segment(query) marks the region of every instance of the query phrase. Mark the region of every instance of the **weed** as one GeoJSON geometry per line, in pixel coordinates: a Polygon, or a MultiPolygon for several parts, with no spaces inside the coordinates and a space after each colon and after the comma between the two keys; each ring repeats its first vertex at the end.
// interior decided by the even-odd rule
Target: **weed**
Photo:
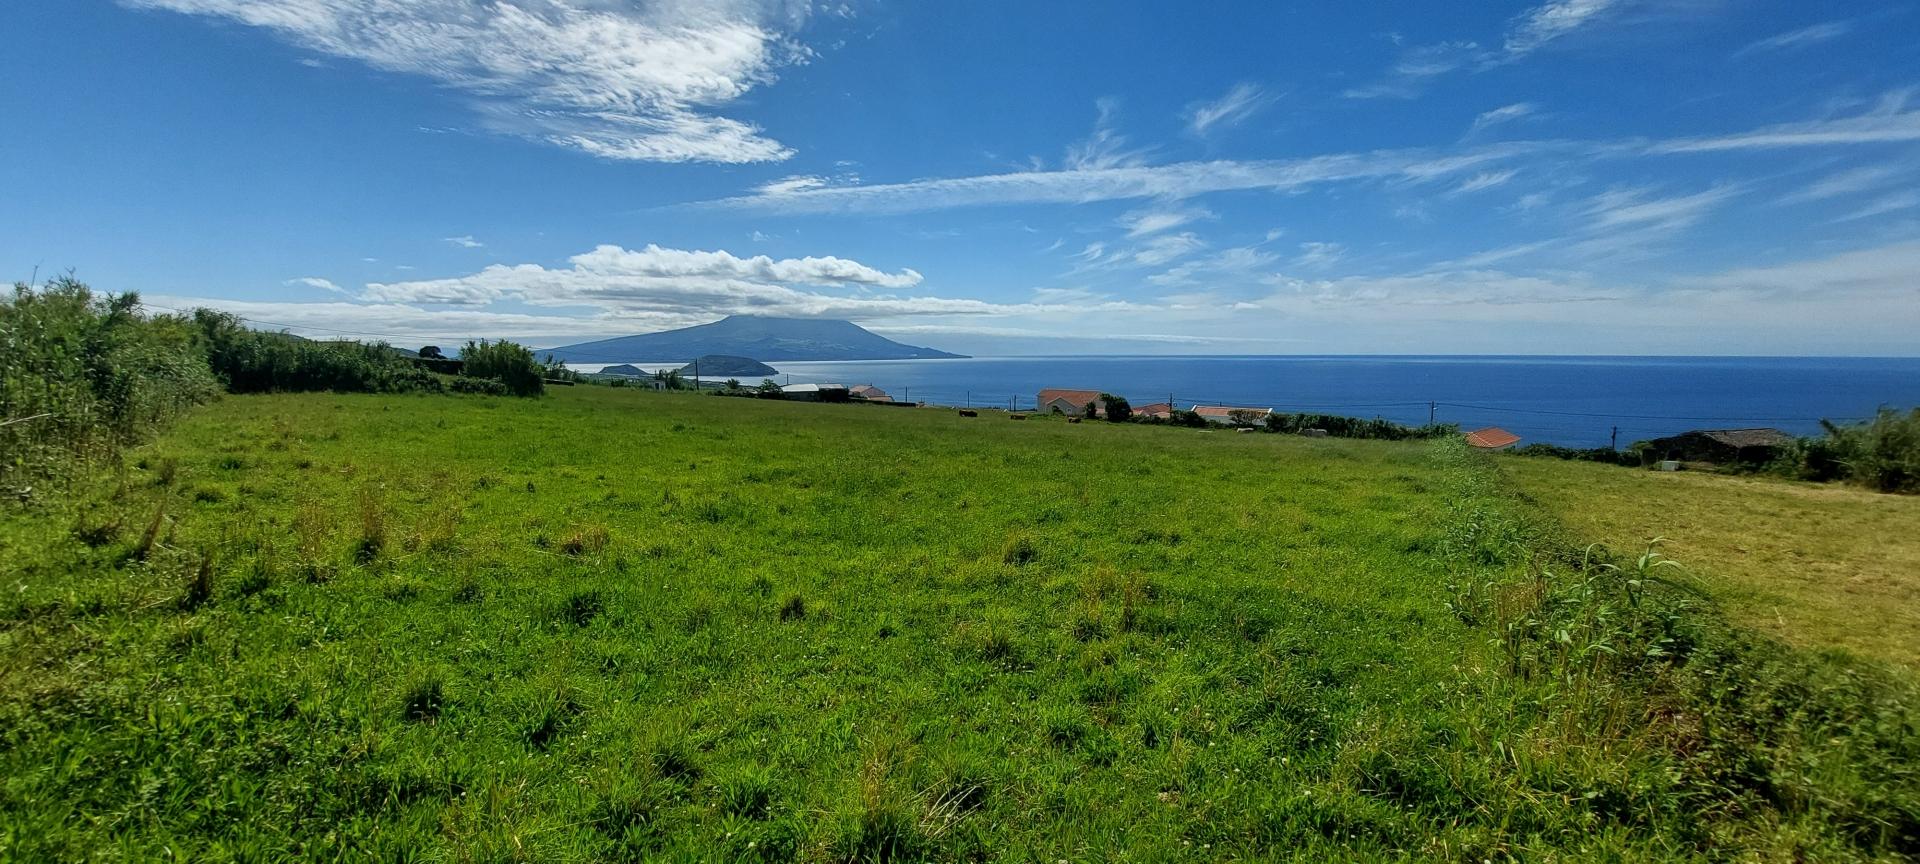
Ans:
{"type": "Polygon", "coordinates": [[[1031,537],[1023,533],[1017,533],[1008,537],[1001,549],[1001,559],[1004,563],[1015,566],[1024,566],[1032,562],[1037,556],[1037,548],[1031,537]]]}
{"type": "Polygon", "coordinates": [[[212,599],[214,591],[214,563],[211,553],[202,552],[199,556],[186,583],[179,601],[180,608],[190,611],[196,610],[212,599]]]}
{"type": "Polygon", "coordinates": [[[413,722],[433,723],[437,721],[446,706],[445,680],[438,672],[428,672],[416,676],[405,688],[401,705],[401,712],[404,719],[413,722]]]}
{"type": "Polygon", "coordinates": [[[366,485],[358,492],[358,522],[359,532],[354,544],[353,557],[355,563],[362,566],[370,565],[378,559],[387,545],[387,519],[385,509],[376,490],[366,485]]]}
{"type": "Polygon", "coordinates": [[[600,592],[593,590],[580,590],[569,595],[558,610],[558,617],[563,621],[576,627],[584,627],[597,618],[604,610],[604,601],[600,592]]]}
{"type": "Polygon", "coordinates": [[[575,528],[561,544],[560,551],[567,556],[577,556],[600,553],[606,549],[610,539],[606,526],[595,524],[575,528]]]}
{"type": "Polygon", "coordinates": [[[770,812],[775,790],[772,774],[764,768],[748,768],[730,776],[718,783],[722,809],[728,814],[754,820],[766,819],[770,812]]]}
{"type": "Polygon", "coordinates": [[[783,598],[778,610],[778,616],[780,621],[795,621],[803,619],[807,616],[807,606],[803,596],[796,593],[783,598]]]}

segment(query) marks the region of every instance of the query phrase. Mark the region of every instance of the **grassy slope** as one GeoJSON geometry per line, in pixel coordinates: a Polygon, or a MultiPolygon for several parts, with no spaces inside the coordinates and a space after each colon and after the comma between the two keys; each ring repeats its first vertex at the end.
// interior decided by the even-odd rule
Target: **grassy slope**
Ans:
{"type": "Polygon", "coordinates": [[[1524,491],[1564,521],[1576,534],[1624,550],[1636,550],[1652,537],[1666,537],[1665,550],[1724,601],[1736,619],[1799,647],[1840,647],[1871,657],[1920,669],[1920,498],[1880,494],[1853,487],[1691,473],[1631,471],[1610,466],[1542,459],[1510,459],[1499,463],[1524,491]]]}
{"type": "MultiPolygon", "coordinates": [[[[0,858],[156,857],[163,846],[212,858],[247,854],[474,860],[602,860],[625,857],[1120,859],[1688,859],[1729,843],[1761,859],[1842,850],[1818,825],[1728,801],[1725,820],[1702,821],[1683,802],[1709,791],[1658,745],[1684,735],[1681,717],[1572,715],[1560,700],[1592,694],[1504,676],[1489,635],[1447,611],[1458,566],[1439,553],[1474,531],[1454,448],[1062,423],[571,388],[539,402],[461,398],[322,396],[226,398],[137,455],[143,465],[83,513],[8,517],[0,570],[19,573],[0,616],[0,858]],[[128,561],[158,505],[168,520],[148,561],[128,561]],[[212,597],[195,606],[190,582],[210,549],[212,597]]],[[[1511,571],[1491,557],[1478,575],[1504,579],[1511,571]]]]}

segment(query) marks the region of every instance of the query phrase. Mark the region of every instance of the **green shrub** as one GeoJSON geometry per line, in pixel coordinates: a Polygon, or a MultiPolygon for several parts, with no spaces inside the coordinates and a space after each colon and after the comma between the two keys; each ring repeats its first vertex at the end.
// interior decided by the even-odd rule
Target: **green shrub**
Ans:
{"type": "Polygon", "coordinates": [[[1920,407],[1904,413],[1883,407],[1872,420],[1846,427],[1824,421],[1826,440],[1808,444],[1803,454],[1811,471],[1817,474],[1830,473],[1882,492],[1920,493],[1920,407]]]}
{"type": "Polygon", "coordinates": [[[1333,415],[1304,413],[1296,414],[1274,413],[1267,416],[1265,422],[1267,431],[1290,434],[1295,434],[1308,429],[1323,429],[1332,437],[1384,440],[1410,440],[1440,438],[1459,435],[1457,424],[1432,424],[1416,427],[1406,426],[1379,418],[1365,419],[1333,415]]]}
{"type": "Polygon", "coordinates": [[[266,332],[246,328],[242,320],[228,313],[202,308],[192,313],[205,349],[206,361],[215,376],[233,393],[334,391],[339,392],[440,392],[444,387],[439,379],[384,343],[318,342],[283,332],[266,332]]]}
{"type": "Polygon", "coordinates": [[[120,448],[148,437],[181,412],[218,394],[189,323],[172,316],[142,316],[137,294],[99,296],[69,277],[35,288],[17,284],[11,297],[0,301],[0,488],[19,490],[51,477],[71,478],[80,468],[113,457],[120,448]]]}
{"type": "Polygon", "coordinates": [[[1102,393],[1099,397],[1099,401],[1104,407],[1106,419],[1111,422],[1124,422],[1131,418],[1132,412],[1129,402],[1123,397],[1102,393]]]}
{"type": "Polygon", "coordinates": [[[482,340],[477,343],[469,341],[461,354],[465,374],[470,377],[498,381],[514,396],[538,396],[544,393],[544,368],[535,358],[531,350],[514,342],[504,340],[493,342],[482,340]]]}

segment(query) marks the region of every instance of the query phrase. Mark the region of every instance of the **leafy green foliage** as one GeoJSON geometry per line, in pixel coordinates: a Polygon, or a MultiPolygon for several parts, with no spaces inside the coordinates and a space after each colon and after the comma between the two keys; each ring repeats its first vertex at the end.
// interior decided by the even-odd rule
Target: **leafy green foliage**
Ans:
{"type": "Polygon", "coordinates": [[[332,391],[337,392],[438,392],[444,388],[439,378],[415,365],[411,360],[382,343],[316,342],[287,334],[251,330],[233,315],[204,308],[193,311],[193,319],[205,348],[207,364],[231,393],[332,391]]]}
{"type": "Polygon", "coordinates": [[[218,391],[190,326],[178,318],[141,316],[137,294],[99,296],[73,278],[61,278],[36,289],[19,284],[0,304],[0,491],[16,498],[40,480],[70,482],[88,467],[113,459],[121,447],[147,438],[190,407],[213,398],[218,391]]]}
{"type": "Polygon", "coordinates": [[[478,342],[468,342],[461,355],[465,375],[476,378],[494,380],[503,385],[510,394],[524,397],[541,395],[544,391],[545,367],[536,360],[531,350],[514,342],[482,340],[478,342]]]}
{"type": "MultiPolygon", "coordinates": [[[[1105,419],[1111,422],[1124,422],[1130,419],[1132,415],[1132,410],[1129,403],[1125,398],[1105,393],[1101,393],[1097,400],[1103,406],[1105,419]]],[[[1088,416],[1092,416],[1091,411],[1088,416]]]]}
{"type": "Polygon", "coordinates": [[[1456,436],[1460,433],[1457,424],[1439,424],[1411,427],[1378,418],[1366,419],[1324,414],[1276,412],[1267,416],[1264,422],[1267,431],[1288,434],[1295,434],[1310,429],[1324,429],[1330,437],[1397,441],[1442,438],[1456,436]]]}
{"type": "Polygon", "coordinates": [[[1849,425],[1822,421],[1827,437],[1802,440],[1781,454],[1772,467],[1777,472],[1809,480],[1848,480],[1881,492],[1920,493],[1920,407],[1904,413],[1883,407],[1870,421],[1849,425]]]}

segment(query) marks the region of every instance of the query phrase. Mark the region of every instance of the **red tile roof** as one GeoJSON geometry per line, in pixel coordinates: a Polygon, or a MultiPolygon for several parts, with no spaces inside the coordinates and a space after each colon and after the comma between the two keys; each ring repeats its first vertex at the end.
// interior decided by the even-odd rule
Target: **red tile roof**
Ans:
{"type": "Polygon", "coordinates": [[[1051,388],[1040,390],[1038,394],[1038,404],[1043,408],[1049,403],[1060,399],[1064,399],[1073,405],[1084,408],[1087,404],[1097,402],[1101,392],[1096,390],[1083,390],[1051,388]]]}
{"type": "Polygon", "coordinates": [[[1159,417],[1166,417],[1172,414],[1172,406],[1167,403],[1152,403],[1132,409],[1133,413],[1140,416],[1159,417]]]}
{"type": "Polygon", "coordinates": [[[1510,446],[1520,441],[1520,437],[1497,427],[1488,427],[1466,433],[1465,437],[1468,444],[1475,447],[1489,449],[1497,449],[1510,446]]]}
{"type": "Polygon", "coordinates": [[[1204,417],[1229,418],[1233,412],[1238,411],[1250,412],[1256,415],[1263,416],[1273,413],[1271,408],[1253,408],[1230,406],[1203,406],[1195,405],[1192,412],[1204,417]]]}

